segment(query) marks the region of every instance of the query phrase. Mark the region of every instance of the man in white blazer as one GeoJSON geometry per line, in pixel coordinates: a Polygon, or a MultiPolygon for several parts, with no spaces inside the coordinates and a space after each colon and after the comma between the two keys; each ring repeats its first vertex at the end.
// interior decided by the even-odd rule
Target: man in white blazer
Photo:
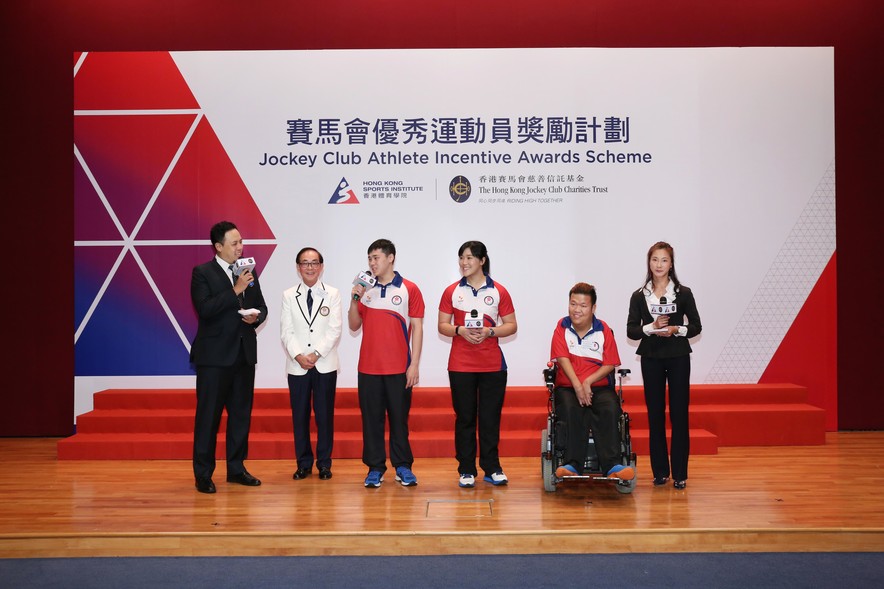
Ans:
{"type": "Polygon", "coordinates": [[[321,252],[311,247],[304,247],[296,257],[301,282],[285,291],[282,298],[281,321],[281,339],[285,352],[292,413],[297,469],[292,477],[297,481],[312,475],[314,456],[310,440],[310,416],[312,403],[316,423],[317,437],[315,460],[320,479],[326,480],[332,477],[331,471],[334,430],[334,406],[339,362],[337,349],[342,331],[342,305],[339,290],[320,281],[324,262],[321,252]]]}

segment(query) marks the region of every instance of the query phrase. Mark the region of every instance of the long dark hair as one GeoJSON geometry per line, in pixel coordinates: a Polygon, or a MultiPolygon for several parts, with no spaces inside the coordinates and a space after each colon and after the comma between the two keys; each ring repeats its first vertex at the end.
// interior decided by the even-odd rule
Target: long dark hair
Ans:
{"type": "Polygon", "coordinates": [[[482,242],[473,240],[474,241],[468,241],[461,245],[458,251],[458,256],[460,257],[466,249],[469,249],[474,257],[485,260],[482,266],[483,274],[490,275],[490,258],[488,257],[487,248],[482,242]]]}
{"type": "MultiPolygon", "coordinates": [[[[669,273],[669,277],[674,285],[674,291],[678,294],[681,284],[676,274],[675,263],[674,249],[669,243],[662,241],[658,241],[650,247],[647,253],[646,264],[646,276],[644,284],[652,283],[653,276],[650,267],[650,260],[653,252],[661,249],[666,251],[671,261],[671,267],[669,273]]],[[[641,287],[644,291],[645,286],[641,287]]]]}

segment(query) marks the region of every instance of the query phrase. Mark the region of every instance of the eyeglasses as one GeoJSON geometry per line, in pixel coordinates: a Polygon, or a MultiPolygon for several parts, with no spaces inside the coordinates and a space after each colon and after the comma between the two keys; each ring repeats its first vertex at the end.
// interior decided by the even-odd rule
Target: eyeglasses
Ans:
{"type": "Polygon", "coordinates": [[[298,263],[298,266],[305,268],[316,267],[322,265],[322,262],[318,261],[303,261],[298,263]]]}

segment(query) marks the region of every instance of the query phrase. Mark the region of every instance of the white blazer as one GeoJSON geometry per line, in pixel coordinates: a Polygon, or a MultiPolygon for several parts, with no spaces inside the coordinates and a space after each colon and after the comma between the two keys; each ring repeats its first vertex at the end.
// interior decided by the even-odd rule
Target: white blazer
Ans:
{"type": "Polygon", "coordinates": [[[307,373],[294,358],[299,354],[319,353],[320,357],[316,363],[317,370],[322,374],[337,370],[339,366],[338,346],[342,332],[342,310],[341,297],[338,290],[319,281],[313,287],[313,313],[308,315],[306,302],[308,287],[301,282],[283,292],[280,325],[281,342],[286,353],[286,369],[288,374],[301,375],[307,373]]]}

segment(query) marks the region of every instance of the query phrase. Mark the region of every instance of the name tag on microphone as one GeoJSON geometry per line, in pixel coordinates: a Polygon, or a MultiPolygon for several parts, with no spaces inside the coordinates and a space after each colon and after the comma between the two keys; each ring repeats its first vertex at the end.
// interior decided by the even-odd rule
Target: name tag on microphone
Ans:
{"type": "Polygon", "coordinates": [[[376,284],[377,280],[368,272],[359,272],[353,282],[353,285],[360,285],[367,289],[372,288],[376,284]]]}
{"type": "Polygon", "coordinates": [[[251,257],[246,258],[241,258],[236,261],[234,265],[234,274],[238,276],[246,270],[253,272],[256,265],[255,259],[251,257]]]}
{"type": "Polygon", "coordinates": [[[483,321],[482,317],[471,317],[470,315],[466,315],[464,319],[465,324],[464,327],[468,329],[475,328],[483,328],[483,321]]]}
{"type": "Polygon", "coordinates": [[[649,305],[649,310],[652,315],[665,315],[672,314],[676,313],[677,305],[674,303],[667,304],[655,304],[649,305]]]}

